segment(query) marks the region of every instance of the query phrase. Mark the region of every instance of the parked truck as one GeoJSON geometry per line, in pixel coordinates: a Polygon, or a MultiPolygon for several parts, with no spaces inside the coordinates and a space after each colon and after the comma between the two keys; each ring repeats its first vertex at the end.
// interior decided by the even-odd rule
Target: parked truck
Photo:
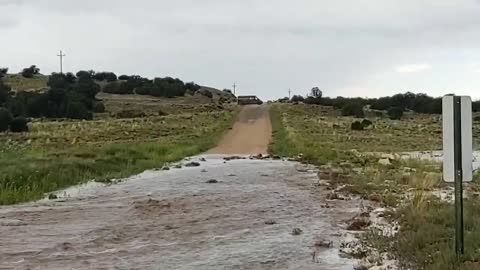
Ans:
{"type": "Polygon", "coordinates": [[[263,104],[263,100],[262,102],[257,96],[238,96],[237,100],[239,105],[245,105],[256,104],[258,105],[263,104]]]}

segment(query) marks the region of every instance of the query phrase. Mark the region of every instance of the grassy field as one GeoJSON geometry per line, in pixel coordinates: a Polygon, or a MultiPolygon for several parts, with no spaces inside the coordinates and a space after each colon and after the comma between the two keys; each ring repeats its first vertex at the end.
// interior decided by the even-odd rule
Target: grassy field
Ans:
{"type": "MultiPolygon", "coordinates": [[[[441,181],[441,164],[411,160],[394,159],[387,165],[378,164],[383,153],[436,150],[441,148],[441,132],[440,120],[435,116],[411,115],[400,121],[393,121],[386,119],[372,119],[375,128],[362,131],[352,131],[349,126],[355,119],[347,117],[336,117],[337,113],[331,109],[314,106],[273,104],[271,108],[272,123],[274,131],[274,139],[270,149],[272,153],[284,156],[296,156],[301,154],[304,161],[320,165],[320,178],[327,179],[336,187],[343,187],[342,192],[353,194],[375,201],[391,210],[388,218],[396,221],[401,225],[398,235],[387,237],[374,230],[365,235],[366,244],[391,254],[406,269],[448,270],[455,269],[480,269],[480,226],[480,212],[478,174],[474,184],[465,185],[469,197],[465,203],[466,255],[457,260],[454,250],[454,210],[452,204],[435,196],[434,191],[447,190],[446,184],[441,181]],[[371,152],[381,152],[376,155],[371,152]]],[[[475,126],[475,140],[478,146],[478,124],[475,126]]]]}
{"type": "Polygon", "coordinates": [[[18,74],[7,75],[5,82],[6,84],[11,86],[13,90],[20,91],[35,91],[40,89],[47,88],[48,77],[43,75],[37,75],[36,74],[34,78],[24,78],[22,75],[18,74]]]}
{"type": "Polygon", "coordinates": [[[32,124],[31,132],[22,134],[0,134],[0,204],[11,204],[39,199],[46,193],[90,180],[106,181],[110,179],[126,177],[153,168],[161,168],[166,163],[179,160],[184,157],[200,153],[214,146],[224,133],[232,124],[236,110],[224,110],[220,111],[127,119],[109,119],[93,121],[36,122],[32,124]]]}

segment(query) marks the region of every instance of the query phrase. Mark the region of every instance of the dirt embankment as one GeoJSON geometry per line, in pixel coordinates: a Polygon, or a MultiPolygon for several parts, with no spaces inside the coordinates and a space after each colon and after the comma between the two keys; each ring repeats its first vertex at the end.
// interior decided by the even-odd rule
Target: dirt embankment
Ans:
{"type": "Polygon", "coordinates": [[[268,150],[268,146],[271,140],[272,129],[267,105],[250,105],[242,108],[237,121],[229,132],[225,136],[218,146],[208,152],[208,154],[246,154],[267,154],[268,150]]]}

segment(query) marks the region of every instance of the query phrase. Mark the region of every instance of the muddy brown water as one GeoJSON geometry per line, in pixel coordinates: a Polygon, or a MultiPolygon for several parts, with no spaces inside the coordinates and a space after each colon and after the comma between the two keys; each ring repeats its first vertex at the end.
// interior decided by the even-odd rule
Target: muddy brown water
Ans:
{"type": "Polygon", "coordinates": [[[340,258],[338,254],[338,234],[342,229],[340,224],[358,211],[358,201],[331,202],[332,209],[321,208],[326,191],[313,185],[319,180],[314,170],[298,163],[278,160],[236,160],[225,163],[220,156],[206,156],[207,161],[195,168],[173,169],[169,171],[149,171],[114,185],[102,187],[88,185],[59,194],[68,197],[53,201],[43,201],[35,203],[0,208],[0,269],[352,269],[352,261],[340,258]],[[313,245],[317,239],[334,241],[335,248],[318,248],[313,245]],[[304,232],[297,236],[290,234],[294,228],[299,228],[304,232]],[[214,178],[219,182],[211,185],[205,182],[214,178]],[[272,219],[276,224],[266,225],[272,219]]]}
{"type": "MultiPolygon", "coordinates": [[[[0,207],[0,269],[275,269],[353,269],[354,261],[340,257],[338,252],[342,223],[356,214],[360,203],[354,200],[329,202],[330,208],[322,208],[328,191],[315,185],[319,180],[314,168],[294,162],[279,160],[253,160],[247,159],[224,161],[223,155],[203,155],[205,161],[198,157],[191,158],[200,162],[200,167],[186,167],[164,171],[148,171],[112,185],[93,183],[58,191],[59,199],[51,201],[47,199],[28,204],[0,207]],[[333,241],[333,247],[329,248],[314,246],[317,240],[333,241]],[[301,228],[301,235],[291,235],[295,228],[301,228]]],[[[251,107],[242,112],[247,116],[246,124],[256,126],[255,119],[264,119],[267,112],[262,108],[251,107]]],[[[260,144],[254,143],[246,151],[257,151],[260,144]]]]}

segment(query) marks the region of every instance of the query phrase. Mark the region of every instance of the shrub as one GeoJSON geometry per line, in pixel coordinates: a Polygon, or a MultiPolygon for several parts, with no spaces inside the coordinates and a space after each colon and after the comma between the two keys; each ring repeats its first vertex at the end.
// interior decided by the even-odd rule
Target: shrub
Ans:
{"type": "Polygon", "coordinates": [[[33,78],[33,76],[39,73],[40,69],[38,68],[34,65],[33,65],[28,68],[23,69],[21,73],[22,76],[26,78],[33,78]]]}
{"type": "Polygon", "coordinates": [[[100,102],[98,102],[94,104],[94,112],[97,113],[104,113],[106,109],[104,103],[100,102]]]}
{"type": "Polygon", "coordinates": [[[366,119],[364,119],[361,123],[364,128],[371,126],[373,124],[370,120],[366,119]]]}
{"type": "Polygon", "coordinates": [[[112,72],[100,72],[93,75],[93,78],[98,81],[105,81],[112,82],[117,80],[117,75],[112,72]]]}
{"type": "Polygon", "coordinates": [[[8,72],[8,68],[0,68],[0,78],[2,78],[6,76],[8,72]]]}
{"type": "Polygon", "coordinates": [[[403,109],[399,107],[393,107],[388,110],[388,115],[390,119],[394,120],[398,120],[402,118],[403,114],[403,109]]]}
{"type": "Polygon", "coordinates": [[[0,80],[0,105],[1,105],[7,101],[7,100],[11,94],[11,87],[3,83],[4,82],[0,80]]]}
{"type": "Polygon", "coordinates": [[[82,103],[77,101],[76,101],[69,103],[66,110],[66,115],[64,115],[68,118],[75,119],[82,119],[89,120],[93,118],[92,114],[88,111],[87,107],[82,103]]]}
{"type": "Polygon", "coordinates": [[[364,113],[362,105],[358,103],[352,103],[349,103],[342,107],[342,115],[345,116],[354,116],[358,118],[361,118],[365,116],[364,113]]]}
{"type": "Polygon", "coordinates": [[[130,78],[130,76],[126,75],[122,75],[117,78],[120,80],[129,80],[130,78]]]}
{"type": "Polygon", "coordinates": [[[4,108],[0,108],[0,132],[2,132],[7,131],[12,120],[12,116],[10,112],[6,109],[4,108]]]}
{"type": "Polygon", "coordinates": [[[134,86],[131,82],[127,81],[122,81],[124,82],[111,82],[106,85],[103,91],[107,93],[116,94],[133,94],[134,86]]]}
{"type": "Polygon", "coordinates": [[[354,130],[364,130],[364,127],[361,122],[357,121],[353,122],[351,125],[351,129],[354,130]]]}
{"type": "Polygon", "coordinates": [[[301,96],[299,95],[295,95],[291,98],[291,102],[303,102],[304,100],[305,99],[301,96]]]}
{"type": "Polygon", "coordinates": [[[28,132],[29,130],[27,122],[28,124],[28,122],[26,118],[21,117],[17,117],[12,120],[10,124],[10,131],[13,132],[28,132]]]}
{"type": "Polygon", "coordinates": [[[93,78],[93,77],[95,74],[96,73],[92,70],[88,71],[81,70],[83,71],[78,71],[76,74],[76,75],[78,78],[83,77],[93,78]]]}
{"type": "Polygon", "coordinates": [[[212,95],[211,91],[208,90],[204,90],[200,92],[202,95],[207,97],[211,99],[212,97],[213,99],[213,93],[212,95]]]}
{"type": "Polygon", "coordinates": [[[317,105],[321,104],[322,100],[322,99],[323,98],[310,96],[304,99],[304,103],[309,104],[317,104],[317,105]]]}
{"type": "Polygon", "coordinates": [[[70,72],[66,73],[65,78],[65,79],[69,84],[73,84],[75,83],[77,79],[73,73],[70,72]]]}

